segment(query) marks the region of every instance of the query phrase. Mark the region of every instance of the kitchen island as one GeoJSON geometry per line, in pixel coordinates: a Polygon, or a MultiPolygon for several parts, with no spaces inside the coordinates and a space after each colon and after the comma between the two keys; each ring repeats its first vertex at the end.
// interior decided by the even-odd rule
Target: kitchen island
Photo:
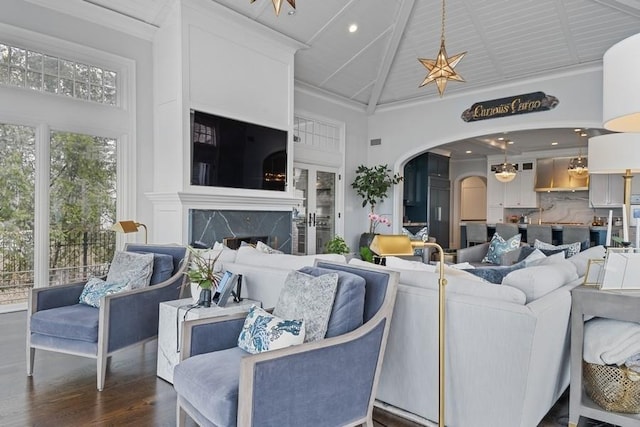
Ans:
{"type": "MultiPolygon", "coordinates": [[[[590,232],[590,242],[591,246],[600,245],[604,245],[606,241],[607,226],[589,226],[590,232]]],[[[581,224],[551,223],[552,231],[552,242],[554,245],[561,244],[562,240],[562,233],[565,226],[570,225],[579,225],[581,224]]],[[[466,247],[466,222],[460,222],[460,248],[466,247]]],[[[495,232],[496,224],[487,223],[487,241],[490,241],[495,232]]],[[[522,235],[522,242],[527,241],[526,236],[527,224],[517,224],[520,232],[522,235]]],[[[612,235],[618,235],[621,229],[619,225],[612,227],[612,235]]],[[[533,242],[529,242],[528,243],[533,244],[533,242]]]]}

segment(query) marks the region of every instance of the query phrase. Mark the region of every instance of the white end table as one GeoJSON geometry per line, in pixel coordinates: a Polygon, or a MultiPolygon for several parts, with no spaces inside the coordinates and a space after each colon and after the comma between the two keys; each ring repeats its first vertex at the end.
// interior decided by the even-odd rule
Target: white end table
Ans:
{"type": "Polygon", "coordinates": [[[219,307],[213,304],[207,308],[203,307],[191,308],[193,301],[192,297],[183,299],[164,302],[159,304],[158,354],[157,361],[157,376],[173,384],[173,373],[174,367],[179,361],[179,347],[181,339],[182,322],[185,320],[208,318],[228,315],[243,312],[248,312],[252,303],[260,307],[262,303],[249,299],[245,299],[237,303],[230,300],[225,307],[219,307]]]}

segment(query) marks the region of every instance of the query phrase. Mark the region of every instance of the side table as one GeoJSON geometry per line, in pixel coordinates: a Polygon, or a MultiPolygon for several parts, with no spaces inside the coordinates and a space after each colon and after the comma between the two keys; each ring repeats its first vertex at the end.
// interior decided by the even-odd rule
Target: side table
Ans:
{"type": "Polygon", "coordinates": [[[233,314],[241,312],[248,312],[252,303],[260,307],[261,303],[248,299],[244,299],[240,302],[234,302],[230,301],[225,307],[220,307],[213,305],[207,308],[203,307],[190,308],[193,302],[192,297],[183,299],[163,302],[159,304],[158,356],[157,357],[157,376],[173,384],[173,374],[174,366],[179,362],[179,348],[181,340],[181,336],[182,324],[184,320],[208,318],[233,314]]]}
{"type": "Polygon", "coordinates": [[[628,414],[606,411],[590,399],[583,390],[582,375],[584,316],[595,316],[625,321],[640,322],[640,291],[616,291],[600,290],[591,286],[580,286],[572,289],[571,336],[571,366],[569,427],[577,427],[580,416],[614,424],[623,427],[636,427],[640,425],[640,415],[628,414]]]}

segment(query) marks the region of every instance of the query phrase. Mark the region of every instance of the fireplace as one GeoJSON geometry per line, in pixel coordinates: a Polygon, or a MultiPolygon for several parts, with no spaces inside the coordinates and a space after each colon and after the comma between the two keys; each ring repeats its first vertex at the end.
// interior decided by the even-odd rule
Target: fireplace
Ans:
{"type": "Polygon", "coordinates": [[[189,243],[195,247],[212,247],[215,242],[224,242],[226,238],[230,246],[239,246],[243,241],[251,243],[262,241],[268,245],[285,253],[291,253],[291,226],[292,222],[291,211],[216,210],[204,209],[189,209],[189,243]]]}

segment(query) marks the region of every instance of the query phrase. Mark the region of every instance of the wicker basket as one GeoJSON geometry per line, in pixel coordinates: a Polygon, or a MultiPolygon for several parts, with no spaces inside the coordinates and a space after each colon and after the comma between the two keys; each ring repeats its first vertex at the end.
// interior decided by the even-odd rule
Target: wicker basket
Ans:
{"type": "Polygon", "coordinates": [[[588,363],[583,361],[583,381],[586,394],[595,402],[605,410],[624,413],[631,413],[636,414],[640,413],[640,374],[630,370],[624,366],[620,367],[607,365],[601,365],[588,363]]]}

